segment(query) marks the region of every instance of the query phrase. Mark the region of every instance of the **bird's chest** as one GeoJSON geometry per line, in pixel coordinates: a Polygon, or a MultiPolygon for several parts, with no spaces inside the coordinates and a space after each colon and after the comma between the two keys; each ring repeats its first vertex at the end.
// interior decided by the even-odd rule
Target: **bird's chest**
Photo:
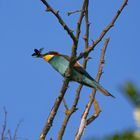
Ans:
{"type": "Polygon", "coordinates": [[[49,62],[55,70],[59,72],[60,74],[64,76],[65,72],[69,65],[69,61],[64,58],[65,57],[60,56],[56,56],[51,60],[49,61],[51,62],[49,62]]]}

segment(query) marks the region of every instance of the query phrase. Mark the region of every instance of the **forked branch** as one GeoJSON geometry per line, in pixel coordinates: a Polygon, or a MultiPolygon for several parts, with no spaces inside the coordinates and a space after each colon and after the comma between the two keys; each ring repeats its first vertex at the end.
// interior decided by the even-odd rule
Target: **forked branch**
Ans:
{"type": "MultiPolygon", "coordinates": [[[[88,124],[92,122],[94,120],[99,116],[100,110],[99,106],[95,98],[96,90],[97,89],[93,89],[91,96],[90,94],[90,99],[86,106],[82,116],[80,125],[77,131],[75,138],[75,140],[80,140],[81,137],[84,131],[84,130],[88,124]],[[93,104],[94,104],[95,112],[93,116],[88,119],[87,119],[90,109],[92,105],[93,104]]],[[[105,41],[104,47],[103,48],[101,52],[100,62],[99,65],[98,72],[96,78],[96,80],[98,83],[102,74],[103,69],[103,65],[105,61],[104,59],[106,50],[109,40],[109,39],[108,37],[105,41]]]]}
{"type": "Polygon", "coordinates": [[[78,60],[89,54],[93,49],[94,51],[94,49],[96,46],[103,38],[106,34],[114,25],[116,21],[122,12],[125,6],[127,5],[128,1],[129,0],[124,0],[123,4],[122,4],[117,12],[110,23],[105,27],[99,36],[94,42],[93,40],[93,44],[78,56],[77,59],[78,60]]]}

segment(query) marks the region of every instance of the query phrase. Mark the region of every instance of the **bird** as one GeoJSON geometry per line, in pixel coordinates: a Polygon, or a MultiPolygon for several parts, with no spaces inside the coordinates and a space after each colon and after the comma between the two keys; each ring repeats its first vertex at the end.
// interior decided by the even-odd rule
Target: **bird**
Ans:
{"type": "MultiPolygon", "coordinates": [[[[110,96],[114,98],[116,97],[114,96],[99,84],[95,79],[90,76],[90,75],[77,60],[73,66],[72,71],[72,73],[70,77],[70,81],[74,81],[91,88],[93,88],[100,91],[102,93],[106,96],[110,96]]],[[[46,53],[42,54],[42,50],[44,49],[40,48],[42,49],[37,50],[39,49],[34,49],[34,53],[32,55],[33,57],[42,58],[46,61],[58,72],[64,77],[65,77],[65,73],[67,69],[69,66],[70,61],[70,57],[66,55],[61,54],[55,51],[50,51],[46,53]]]]}

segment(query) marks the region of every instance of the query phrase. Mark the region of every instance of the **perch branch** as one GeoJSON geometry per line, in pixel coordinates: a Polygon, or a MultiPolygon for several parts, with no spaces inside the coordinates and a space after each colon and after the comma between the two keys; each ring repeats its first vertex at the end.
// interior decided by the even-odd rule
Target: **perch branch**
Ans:
{"type": "MultiPolygon", "coordinates": [[[[80,84],[76,91],[76,93],[74,101],[72,107],[70,109],[66,109],[65,112],[65,116],[62,124],[58,134],[57,140],[62,140],[65,130],[69,120],[72,115],[77,109],[77,105],[80,97],[80,93],[82,89],[83,85],[81,84],[80,84]]],[[[83,64],[83,66],[86,70],[86,66],[88,59],[85,58],[83,64]]]]}
{"type": "MultiPolygon", "coordinates": [[[[75,140],[80,140],[81,137],[86,126],[87,126],[87,122],[88,122],[88,124],[94,120],[99,116],[100,110],[99,106],[95,98],[96,91],[94,88],[90,97],[90,100],[87,104],[84,111],[82,116],[80,125],[75,137],[75,140]],[[92,103],[94,104],[95,112],[94,117],[95,117],[92,121],[88,121],[91,120],[91,116],[90,119],[87,121],[87,116],[88,118],[89,111],[92,105],[92,103]]],[[[105,41],[105,43],[101,53],[100,62],[97,75],[96,77],[96,81],[100,82],[99,81],[102,74],[104,61],[105,54],[106,50],[109,40],[109,39],[108,37],[105,41]]]]}
{"type": "MultiPolygon", "coordinates": [[[[79,39],[80,32],[80,28],[82,23],[82,20],[84,16],[86,4],[88,5],[87,2],[88,4],[88,0],[84,0],[82,7],[82,10],[80,10],[81,12],[79,19],[77,23],[76,35],[77,43],[78,43],[79,39]]],[[[75,62],[74,63],[73,58],[77,57],[76,56],[76,53],[78,44],[75,44],[73,44],[71,52],[72,52],[71,55],[69,67],[70,68],[72,69],[73,65],[75,62]]],[[[68,110],[68,107],[66,103],[65,99],[63,99],[64,107],[65,105],[66,110],[68,110]]]]}
{"type": "MultiPolygon", "coordinates": [[[[66,109],[65,112],[65,116],[62,124],[58,134],[57,140],[62,140],[65,130],[69,120],[72,115],[77,109],[77,105],[80,97],[80,93],[82,89],[83,85],[81,84],[80,84],[76,91],[76,93],[74,101],[72,107],[70,109],[66,109]]],[[[86,67],[88,59],[85,58],[83,64],[83,66],[86,70],[86,67]]]]}
{"type": "MultiPolygon", "coordinates": [[[[83,85],[80,84],[76,91],[76,94],[75,99],[71,108],[72,109],[67,110],[66,108],[65,115],[65,116],[62,124],[58,134],[58,138],[56,139],[61,140],[62,140],[63,134],[64,136],[65,129],[67,125],[69,120],[72,115],[77,109],[76,107],[78,103],[80,95],[80,93],[82,89],[83,85]]],[[[86,26],[85,41],[85,49],[88,48],[88,43],[89,33],[89,29],[88,14],[88,6],[89,0],[85,0],[87,1],[84,1],[82,10],[85,11],[85,17],[86,26]]],[[[83,67],[86,69],[87,62],[88,60],[88,55],[85,59],[84,57],[83,67]]],[[[84,13],[81,13],[79,20],[80,25],[81,25],[82,19],[84,15],[83,15],[84,13]]],[[[77,33],[78,33],[80,29],[79,26],[79,24],[77,24],[77,30],[78,28],[77,33]]],[[[77,40],[79,37],[79,34],[77,34],[77,38],[78,36],[77,40]]]]}

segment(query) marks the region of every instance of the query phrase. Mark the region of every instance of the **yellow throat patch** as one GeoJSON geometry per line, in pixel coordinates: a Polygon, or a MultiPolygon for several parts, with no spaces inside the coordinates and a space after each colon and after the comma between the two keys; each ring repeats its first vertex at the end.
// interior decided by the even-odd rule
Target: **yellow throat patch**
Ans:
{"type": "Polygon", "coordinates": [[[43,57],[46,62],[47,60],[47,62],[55,56],[53,55],[48,55],[50,54],[46,55],[43,57]]]}

